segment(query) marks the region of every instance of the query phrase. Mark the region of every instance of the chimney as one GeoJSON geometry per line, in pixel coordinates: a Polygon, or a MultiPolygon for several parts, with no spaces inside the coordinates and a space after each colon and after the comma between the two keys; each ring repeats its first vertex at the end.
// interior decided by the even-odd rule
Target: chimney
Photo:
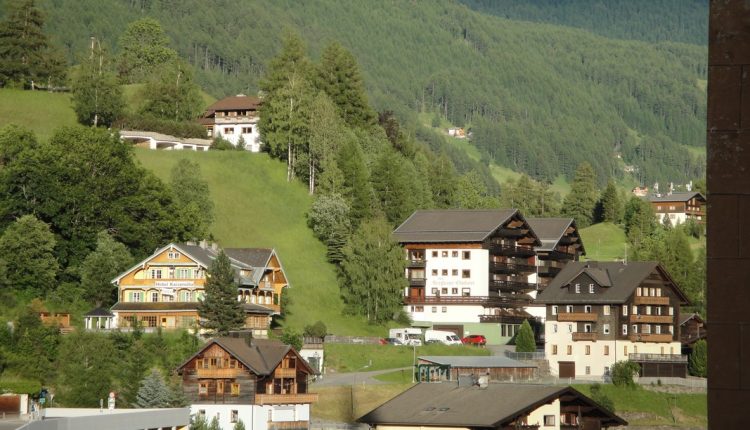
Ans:
{"type": "Polygon", "coordinates": [[[199,242],[199,246],[203,249],[207,249],[208,245],[208,242],[204,239],[199,242]]]}
{"type": "Polygon", "coordinates": [[[213,242],[211,244],[211,249],[214,251],[218,252],[219,247],[218,244],[219,243],[213,242]]]}

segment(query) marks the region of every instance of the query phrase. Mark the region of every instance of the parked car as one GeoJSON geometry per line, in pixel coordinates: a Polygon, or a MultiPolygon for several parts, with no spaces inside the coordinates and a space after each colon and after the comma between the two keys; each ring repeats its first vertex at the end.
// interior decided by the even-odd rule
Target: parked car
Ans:
{"type": "Polygon", "coordinates": [[[394,338],[384,338],[380,340],[380,344],[385,345],[393,345],[400,346],[405,344],[399,339],[395,338],[394,338]]]}
{"type": "Polygon", "coordinates": [[[485,346],[486,344],[486,339],[484,335],[479,334],[475,334],[473,335],[469,335],[463,338],[462,340],[463,344],[470,345],[481,346],[485,346]]]}
{"type": "Polygon", "coordinates": [[[455,333],[447,331],[435,330],[425,330],[425,342],[429,343],[435,341],[447,345],[460,345],[462,344],[461,340],[455,333]]]}

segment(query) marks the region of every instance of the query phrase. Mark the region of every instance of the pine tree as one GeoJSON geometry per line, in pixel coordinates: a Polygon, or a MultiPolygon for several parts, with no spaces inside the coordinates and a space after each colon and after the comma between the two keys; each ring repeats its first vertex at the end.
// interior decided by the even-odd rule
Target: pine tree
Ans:
{"type": "Polygon", "coordinates": [[[563,204],[562,213],[575,219],[579,228],[584,228],[592,224],[595,206],[597,201],[596,178],[594,170],[588,162],[582,162],[577,169],[571,187],[571,191],[565,198],[563,204]]]}
{"type": "Polygon", "coordinates": [[[704,339],[700,339],[694,344],[692,353],[691,353],[689,361],[690,374],[694,376],[703,377],[707,377],[707,343],[704,339]]]}
{"type": "Polygon", "coordinates": [[[109,127],[122,113],[125,106],[122,90],[113,71],[108,57],[98,42],[92,48],[89,56],[82,61],[72,83],[72,99],[78,122],[84,125],[90,125],[97,126],[101,125],[109,127]]]}
{"type": "Polygon", "coordinates": [[[604,222],[619,223],[622,218],[622,204],[619,197],[617,189],[613,181],[610,178],[605,189],[602,193],[600,200],[601,210],[601,220],[604,222]]]}
{"type": "Polygon", "coordinates": [[[536,344],[533,330],[529,324],[528,320],[524,320],[520,327],[518,332],[517,332],[515,341],[516,345],[516,352],[536,352],[536,344]]]}
{"type": "Polygon", "coordinates": [[[122,388],[120,393],[120,397],[122,402],[121,406],[136,407],[137,395],[142,381],[145,375],[145,370],[148,365],[148,356],[142,341],[136,339],[132,344],[125,358],[125,362],[120,366],[121,372],[122,388]]]}
{"type": "Polygon", "coordinates": [[[369,172],[361,149],[358,143],[352,140],[345,143],[339,152],[337,161],[337,165],[341,171],[345,181],[342,195],[349,201],[352,225],[357,226],[361,222],[371,216],[373,204],[373,195],[372,188],[369,181],[369,172]]]}
{"type": "Polygon", "coordinates": [[[246,428],[242,420],[238,420],[235,424],[234,423],[233,430],[246,430],[246,428]]]}
{"type": "Polygon", "coordinates": [[[393,224],[399,224],[417,208],[416,196],[412,191],[411,179],[416,175],[409,173],[409,168],[414,166],[407,166],[408,160],[402,157],[394,150],[389,149],[383,152],[376,160],[372,168],[371,182],[375,198],[386,218],[393,224]]]}
{"type": "Polygon", "coordinates": [[[207,425],[207,430],[222,430],[220,426],[219,421],[217,416],[214,416],[211,420],[208,426],[207,425]]]}
{"type": "Polygon", "coordinates": [[[237,289],[234,279],[234,271],[227,256],[222,249],[211,265],[208,272],[205,287],[205,296],[199,305],[199,313],[203,320],[203,327],[219,335],[226,335],[230,330],[242,327],[245,321],[245,314],[237,298],[237,289]]]}
{"type": "Polygon", "coordinates": [[[361,73],[358,65],[354,56],[337,42],[333,42],[326,47],[321,57],[321,61],[318,71],[318,86],[326,92],[336,105],[339,113],[346,123],[352,127],[369,127],[373,125],[376,117],[368,102],[361,73]]]}
{"type": "Polygon", "coordinates": [[[456,189],[456,207],[466,209],[480,209],[498,207],[497,200],[488,195],[487,188],[480,175],[475,171],[470,171],[460,177],[456,189]]]}
{"type": "Polygon", "coordinates": [[[158,370],[153,369],[149,375],[142,379],[135,403],[138,408],[164,408],[169,407],[172,394],[169,388],[166,384],[162,375],[158,370]]]}

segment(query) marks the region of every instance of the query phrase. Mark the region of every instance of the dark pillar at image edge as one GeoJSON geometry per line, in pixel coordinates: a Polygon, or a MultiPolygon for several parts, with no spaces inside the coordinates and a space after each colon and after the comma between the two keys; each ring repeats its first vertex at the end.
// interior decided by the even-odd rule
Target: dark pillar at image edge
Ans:
{"type": "Polygon", "coordinates": [[[750,400],[750,0],[712,0],[710,4],[709,35],[707,141],[707,161],[708,209],[707,244],[708,320],[711,326],[709,345],[708,413],[710,429],[741,429],[750,427],[746,413],[750,400]]]}

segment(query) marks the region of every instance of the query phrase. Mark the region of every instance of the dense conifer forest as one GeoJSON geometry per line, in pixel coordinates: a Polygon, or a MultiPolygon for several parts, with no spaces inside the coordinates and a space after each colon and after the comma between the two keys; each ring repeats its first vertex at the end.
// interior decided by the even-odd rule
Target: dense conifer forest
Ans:
{"type": "MultiPolygon", "coordinates": [[[[180,56],[197,69],[196,80],[216,98],[235,93],[255,94],[270,59],[279,49],[284,32],[300,33],[314,60],[331,41],[337,41],[353,53],[362,68],[370,99],[377,111],[394,110],[405,131],[434,146],[442,144],[419,123],[416,113],[425,112],[446,118],[456,125],[470,127],[482,158],[549,182],[562,174],[570,180],[578,163],[588,160],[594,167],[601,186],[609,176],[623,177],[625,165],[634,165],[636,182],[683,182],[703,176],[704,158],[700,150],[686,150],[704,145],[706,47],[681,42],[700,42],[702,1],[659,4],[632,1],[621,7],[638,27],[623,23],[620,30],[606,24],[613,2],[601,1],[597,7],[585,8],[581,2],[570,2],[566,8],[554,8],[549,1],[532,1],[508,8],[505,15],[497,13],[500,4],[466,0],[471,8],[455,1],[415,2],[324,1],[303,3],[283,1],[232,2],[219,7],[202,1],[124,0],[57,2],[47,0],[39,3],[49,13],[48,30],[71,58],[84,52],[93,34],[113,51],[127,23],[147,15],[159,20],[180,56]],[[534,14],[547,16],[547,20],[570,28],[518,20],[534,20],[534,14]],[[614,37],[646,40],[619,40],[614,37]]],[[[474,169],[469,161],[454,153],[452,158],[460,172],[474,169]]]]}

